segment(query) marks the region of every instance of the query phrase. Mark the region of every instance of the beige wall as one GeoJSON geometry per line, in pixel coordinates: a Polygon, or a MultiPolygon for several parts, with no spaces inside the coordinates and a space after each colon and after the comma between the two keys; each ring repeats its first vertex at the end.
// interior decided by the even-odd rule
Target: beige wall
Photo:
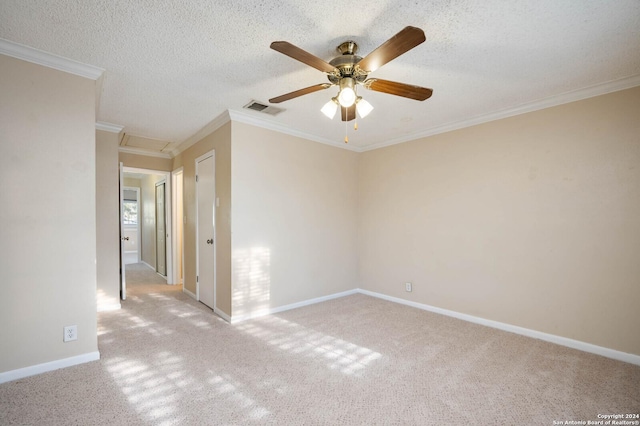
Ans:
{"type": "Polygon", "coordinates": [[[120,262],[119,243],[119,183],[118,150],[119,134],[97,130],[96,135],[96,202],[97,244],[96,251],[97,259],[96,263],[97,273],[97,311],[116,308],[120,305],[119,266],[120,262]]]}
{"type": "Polygon", "coordinates": [[[268,308],[272,308],[357,288],[357,153],[237,122],[232,122],[232,220],[233,316],[238,317],[268,308]]]}
{"type": "Polygon", "coordinates": [[[135,187],[140,188],[141,184],[140,179],[136,178],[126,177],[126,175],[123,179],[123,186],[128,187],[135,187]]]}
{"type": "Polygon", "coordinates": [[[173,170],[183,167],[183,213],[186,219],[183,230],[184,234],[184,289],[196,295],[196,204],[195,173],[195,159],[211,150],[215,150],[215,177],[216,195],[219,199],[219,205],[216,209],[215,221],[216,231],[216,277],[217,281],[216,294],[217,308],[227,315],[231,315],[231,166],[231,123],[227,123],[174,158],[173,170]]]}
{"type": "Polygon", "coordinates": [[[122,162],[125,167],[139,168],[160,171],[171,171],[172,169],[173,160],[171,159],[127,153],[119,152],[119,162],[122,162]]]}
{"type": "Polygon", "coordinates": [[[156,269],[156,215],[155,188],[155,184],[166,179],[161,175],[148,174],[143,176],[140,180],[140,205],[141,213],[140,211],[141,251],[141,260],[156,269]]]}
{"type": "Polygon", "coordinates": [[[640,88],[635,88],[361,154],[360,165],[360,212],[359,219],[360,286],[364,289],[640,355],[640,308],[640,88]],[[404,281],[414,282],[413,293],[404,292],[404,281]]]}
{"type": "Polygon", "coordinates": [[[0,198],[2,202],[0,209],[0,283],[2,294],[0,300],[0,373],[29,366],[97,352],[96,301],[96,183],[95,81],[8,57],[0,54],[0,181],[0,198]],[[78,325],[78,341],[63,343],[63,326],[78,325]]]}

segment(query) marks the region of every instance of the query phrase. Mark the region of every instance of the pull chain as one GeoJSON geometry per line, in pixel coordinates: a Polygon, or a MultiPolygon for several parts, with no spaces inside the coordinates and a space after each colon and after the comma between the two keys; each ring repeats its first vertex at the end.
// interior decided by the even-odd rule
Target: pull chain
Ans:
{"type": "Polygon", "coordinates": [[[345,121],[345,137],[344,142],[347,143],[348,143],[348,121],[345,121]]]}

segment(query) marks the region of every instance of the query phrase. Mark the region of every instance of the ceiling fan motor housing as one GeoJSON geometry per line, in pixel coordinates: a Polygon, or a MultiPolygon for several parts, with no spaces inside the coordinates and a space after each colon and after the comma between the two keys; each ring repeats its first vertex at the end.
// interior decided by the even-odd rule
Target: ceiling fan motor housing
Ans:
{"type": "Polygon", "coordinates": [[[359,48],[354,41],[346,41],[339,45],[336,49],[341,55],[331,60],[329,64],[335,67],[339,72],[339,76],[334,74],[328,74],[328,79],[333,84],[338,84],[342,78],[349,77],[353,78],[358,83],[363,83],[368,75],[363,73],[356,69],[355,65],[363,59],[361,57],[355,54],[359,48]]]}

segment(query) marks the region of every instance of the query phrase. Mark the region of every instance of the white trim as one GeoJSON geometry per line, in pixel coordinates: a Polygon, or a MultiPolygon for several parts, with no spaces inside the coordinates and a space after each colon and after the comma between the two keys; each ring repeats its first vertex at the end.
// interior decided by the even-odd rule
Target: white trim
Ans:
{"type": "Polygon", "coordinates": [[[170,153],[159,152],[155,151],[149,150],[142,148],[127,147],[119,146],[118,152],[131,154],[162,158],[167,159],[171,159],[172,157],[170,153]]]}
{"type": "Polygon", "coordinates": [[[178,155],[204,138],[217,130],[230,121],[231,119],[228,111],[225,111],[219,115],[194,134],[181,143],[175,148],[171,152],[172,156],[174,157],[178,155]]]}
{"type": "Polygon", "coordinates": [[[124,240],[122,239],[124,236],[123,213],[124,205],[124,167],[123,162],[119,162],[118,170],[119,172],[119,235],[120,239],[119,244],[120,257],[119,262],[119,300],[126,300],[126,269],[124,247],[124,240]]]}
{"type": "Polygon", "coordinates": [[[84,354],[62,359],[35,365],[18,369],[0,373],[0,383],[4,383],[39,374],[89,362],[101,359],[99,351],[95,351],[84,354]]]}
{"type": "Polygon", "coordinates": [[[24,45],[8,40],[0,38],[0,53],[12,57],[40,65],[94,80],[98,80],[106,70],[92,65],[86,64],[24,45]]]}
{"type": "Polygon", "coordinates": [[[272,314],[290,310],[326,301],[351,295],[355,294],[360,290],[356,289],[350,290],[319,297],[274,308],[268,308],[242,315],[232,316],[230,320],[231,324],[236,324],[240,322],[272,314]]]}
{"type": "Polygon", "coordinates": [[[255,116],[246,112],[243,112],[232,110],[227,111],[232,121],[239,122],[270,130],[324,144],[356,152],[361,152],[362,148],[346,144],[341,141],[338,141],[321,137],[308,133],[300,131],[270,120],[255,116]]]}
{"type": "Polygon", "coordinates": [[[550,334],[509,324],[482,318],[395,297],[358,288],[356,289],[273,308],[268,308],[242,315],[232,316],[229,320],[227,315],[221,315],[218,311],[216,313],[232,324],[268,315],[314,304],[358,293],[400,304],[482,325],[493,328],[556,344],[567,347],[640,366],[640,356],[560,336],[550,334]]]}
{"type": "Polygon", "coordinates": [[[230,316],[220,309],[216,307],[213,311],[214,311],[215,314],[221,317],[221,318],[229,323],[232,323],[232,319],[230,316]]]}
{"type": "Polygon", "coordinates": [[[457,312],[407,300],[379,293],[361,289],[357,289],[358,293],[405,305],[443,315],[448,316],[489,327],[537,339],[586,352],[637,365],[640,365],[640,356],[611,349],[576,340],[504,323],[457,312]]]}
{"type": "Polygon", "coordinates": [[[155,268],[143,260],[140,260],[140,264],[141,263],[145,265],[154,272],[156,272],[155,268]]]}
{"type": "Polygon", "coordinates": [[[345,144],[293,129],[283,124],[242,111],[227,110],[185,141],[171,152],[174,157],[230,121],[235,121],[333,146],[357,152],[363,152],[398,144],[477,125],[564,104],[635,87],[640,85],[640,74],[575,90],[502,110],[485,114],[469,119],[445,124],[422,131],[368,146],[360,147],[345,144]]]}
{"type": "Polygon", "coordinates": [[[178,218],[177,214],[179,205],[182,205],[183,215],[184,216],[183,196],[179,201],[178,198],[178,176],[182,177],[182,187],[180,188],[180,194],[183,195],[184,187],[184,167],[182,166],[171,172],[172,192],[171,200],[172,204],[172,215],[171,219],[173,224],[172,229],[172,234],[174,242],[172,252],[172,261],[174,265],[173,272],[173,284],[183,284],[183,277],[179,276],[178,267],[178,263],[181,263],[184,271],[184,222],[183,217],[178,218]],[[182,237],[182,247],[178,247],[178,228],[180,224],[183,230],[182,237]],[[178,250],[181,254],[181,259],[178,259],[178,250]]]}
{"type": "Polygon", "coordinates": [[[445,124],[422,131],[368,146],[358,147],[341,143],[315,135],[296,130],[272,120],[254,115],[244,111],[228,110],[221,114],[170,152],[172,156],[176,156],[221,127],[229,121],[235,121],[329,145],[356,152],[363,152],[411,141],[476,125],[564,104],[631,88],[640,85],[640,75],[636,75],[579,89],[498,111],[485,114],[469,119],[445,124]]]}
{"type": "Polygon", "coordinates": [[[183,284],[183,292],[192,298],[197,301],[197,298],[195,294],[185,288],[183,284]]]}
{"type": "Polygon", "coordinates": [[[119,303],[112,303],[108,304],[98,304],[97,307],[97,312],[105,312],[109,311],[120,310],[121,308],[121,304],[119,303]]]}
{"type": "Polygon", "coordinates": [[[181,143],[176,148],[171,151],[171,155],[175,157],[204,138],[217,130],[230,121],[234,121],[243,123],[289,135],[332,146],[357,152],[362,152],[361,148],[341,143],[334,140],[321,137],[308,133],[293,129],[285,125],[242,111],[230,110],[226,110],[190,137],[181,143]]]}
{"type": "Polygon", "coordinates": [[[97,121],[95,124],[96,129],[99,130],[118,134],[119,133],[124,129],[124,126],[122,126],[110,123],[97,121]]]}
{"type": "Polygon", "coordinates": [[[166,176],[171,175],[169,171],[158,170],[152,169],[136,168],[134,167],[124,166],[124,173],[145,174],[151,174],[162,175],[166,176]]]}
{"type": "Polygon", "coordinates": [[[380,143],[363,147],[358,151],[363,152],[427,137],[510,117],[556,106],[614,92],[631,88],[640,85],[640,75],[635,75],[616,80],[591,86],[584,88],[567,92],[557,95],[502,110],[481,115],[473,118],[442,125],[421,132],[415,133],[380,143]]]}

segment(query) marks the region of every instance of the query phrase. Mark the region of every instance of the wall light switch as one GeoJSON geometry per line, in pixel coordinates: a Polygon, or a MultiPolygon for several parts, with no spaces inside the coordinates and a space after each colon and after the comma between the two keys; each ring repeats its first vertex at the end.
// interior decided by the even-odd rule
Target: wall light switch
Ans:
{"type": "Polygon", "coordinates": [[[412,290],[412,283],[410,282],[406,282],[405,284],[405,288],[406,292],[411,292],[412,290]]]}

